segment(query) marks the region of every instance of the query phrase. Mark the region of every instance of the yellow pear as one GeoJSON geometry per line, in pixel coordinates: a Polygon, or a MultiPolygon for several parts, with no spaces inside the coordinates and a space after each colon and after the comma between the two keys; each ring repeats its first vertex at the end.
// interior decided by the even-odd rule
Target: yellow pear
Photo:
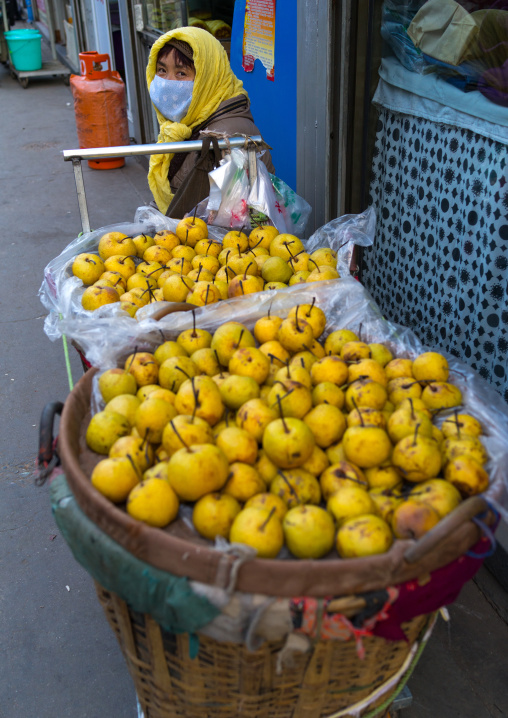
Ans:
{"type": "Polygon", "coordinates": [[[357,408],[349,412],[346,419],[348,428],[350,426],[377,426],[383,429],[386,429],[387,421],[383,411],[369,407],[357,407],[357,408]]]}
{"type": "Polygon", "coordinates": [[[316,249],[310,256],[315,263],[319,266],[325,266],[336,267],[337,259],[337,253],[333,250],[326,247],[316,249]]]}
{"type": "Polygon", "coordinates": [[[177,413],[184,414],[191,414],[203,419],[213,426],[219,422],[224,412],[224,406],[219,389],[214,381],[210,378],[206,376],[196,376],[184,381],[178,390],[175,400],[175,406],[177,413]]]}
{"type": "Polygon", "coordinates": [[[315,339],[311,325],[303,319],[296,313],[295,316],[284,319],[279,329],[278,336],[278,340],[285,349],[292,353],[308,349],[315,339]]]}
{"type": "Polygon", "coordinates": [[[320,559],[333,549],[335,534],[335,528],[331,517],[328,512],[317,506],[307,505],[290,508],[284,517],[283,522],[284,537],[288,548],[295,557],[302,559],[320,559]]]}
{"type": "Polygon", "coordinates": [[[275,382],[268,396],[268,403],[271,408],[277,411],[279,416],[302,418],[307,414],[312,407],[312,398],[310,390],[302,384],[291,380],[284,380],[275,382]]]}
{"type": "Polygon", "coordinates": [[[354,381],[349,385],[345,393],[345,406],[348,412],[358,408],[368,407],[373,409],[382,410],[388,398],[387,391],[383,385],[368,378],[362,378],[354,381]]]}
{"type": "Polygon", "coordinates": [[[358,340],[358,336],[351,330],[345,329],[341,329],[333,331],[329,334],[325,342],[324,348],[327,355],[340,355],[343,346],[348,342],[358,340]]]}
{"type": "Polygon", "coordinates": [[[194,281],[187,277],[179,274],[173,274],[165,281],[162,287],[163,295],[165,300],[171,302],[184,302],[194,286],[194,281]]]}
{"type": "Polygon", "coordinates": [[[434,527],[439,522],[440,518],[436,510],[429,504],[417,501],[410,498],[404,501],[395,508],[391,521],[392,530],[397,538],[404,539],[416,539],[420,538],[434,527]]]}
{"type": "Polygon", "coordinates": [[[248,499],[245,504],[245,508],[258,508],[270,511],[275,508],[275,515],[281,522],[288,510],[287,504],[285,502],[281,497],[271,493],[263,492],[255,495],[248,499]]]}
{"type": "Polygon", "coordinates": [[[392,457],[392,463],[401,473],[406,480],[413,482],[418,482],[437,477],[440,471],[442,462],[440,450],[436,442],[431,438],[419,435],[416,429],[413,436],[407,436],[399,441],[394,447],[392,457]]]}
{"type": "Polygon", "coordinates": [[[371,514],[366,514],[345,521],[337,532],[336,547],[339,554],[342,558],[354,558],[382,554],[389,550],[393,542],[393,536],[390,527],[385,520],[378,516],[371,514]]]}
{"type": "Polygon", "coordinates": [[[236,417],[236,421],[239,427],[251,434],[257,442],[261,442],[263,437],[264,430],[270,422],[278,418],[278,411],[270,407],[267,402],[259,398],[254,398],[243,403],[239,409],[236,417]]]}
{"type": "Polygon", "coordinates": [[[190,357],[182,356],[175,356],[164,360],[160,366],[158,373],[158,379],[161,387],[177,392],[182,384],[188,379],[197,376],[199,369],[190,357]]]}
{"type": "Polygon", "coordinates": [[[321,499],[321,491],[319,483],[314,476],[300,467],[301,468],[287,469],[283,471],[279,471],[270,484],[270,492],[278,496],[283,499],[289,508],[301,504],[319,504],[321,499]]]}
{"type": "Polygon", "coordinates": [[[254,326],[254,336],[260,344],[271,341],[276,340],[277,338],[279,328],[282,322],[281,318],[277,316],[271,316],[269,311],[267,315],[257,320],[254,326]]]}
{"type": "Polygon", "coordinates": [[[104,407],[104,411],[113,411],[126,417],[132,427],[135,423],[135,414],[138,407],[141,403],[137,396],[130,394],[124,394],[113,397],[104,407]]]}
{"type": "Polygon", "coordinates": [[[449,367],[446,358],[442,355],[436,352],[425,352],[416,357],[413,361],[412,370],[414,378],[419,381],[426,382],[446,382],[449,375],[449,367]]]}
{"type": "Polygon", "coordinates": [[[402,503],[403,500],[400,494],[394,489],[388,489],[377,488],[369,490],[369,493],[375,504],[376,504],[377,512],[391,527],[391,522],[394,512],[398,505],[402,503]]]}
{"type": "Polygon", "coordinates": [[[130,435],[119,438],[111,447],[109,453],[109,458],[120,457],[129,457],[143,474],[153,463],[154,459],[154,454],[153,447],[147,442],[140,438],[130,435]]]}
{"type": "Polygon", "coordinates": [[[481,464],[472,457],[459,455],[448,462],[444,470],[444,478],[451,484],[456,487],[463,497],[468,497],[483,493],[489,487],[489,476],[481,464]]]}
{"type": "Polygon", "coordinates": [[[341,348],[340,356],[347,362],[356,362],[366,358],[371,358],[371,354],[369,346],[366,343],[359,340],[347,342],[341,348]]]}
{"type": "Polygon", "coordinates": [[[342,442],[339,442],[327,448],[326,451],[327,456],[331,464],[337,463],[341,461],[346,461],[345,453],[344,452],[342,442]]]}
{"type": "Polygon", "coordinates": [[[387,386],[387,380],[385,372],[382,366],[375,359],[367,358],[358,360],[357,362],[349,364],[349,383],[361,378],[369,378],[385,387],[387,386]]]}
{"type": "Polygon", "coordinates": [[[456,487],[448,481],[436,478],[425,481],[418,484],[411,489],[409,496],[412,500],[419,501],[429,504],[435,509],[441,519],[455,509],[462,500],[460,493],[456,487]]]}
{"type": "Polygon", "coordinates": [[[368,483],[363,473],[359,467],[347,461],[341,460],[330,465],[320,476],[320,483],[323,499],[326,501],[337,491],[345,486],[360,486],[361,488],[368,489],[368,483]]]}
{"type": "Polygon", "coordinates": [[[276,282],[287,283],[293,274],[293,270],[286,260],[278,256],[272,256],[263,262],[261,271],[261,275],[264,281],[268,283],[272,283],[276,282]]]}
{"type": "Polygon", "coordinates": [[[401,474],[395,466],[389,464],[387,465],[377,466],[365,469],[364,473],[368,483],[369,489],[391,489],[396,487],[401,484],[402,478],[401,474]]]}
{"type": "Polygon", "coordinates": [[[274,364],[278,367],[286,366],[290,358],[289,352],[276,340],[271,340],[260,345],[259,348],[270,360],[274,364]]]}
{"type": "Polygon", "coordinates": [[[422,399],[430,411],[439,411],[443,409],[456,407],[462,403],[462,395],[460,389],[456,386],[450,383],[437,381],[429,384],[425,387],[422,393],[422,399]]]}
{"type": "Polygon", "coordinates": [[[211,348],[216,350],[220,362],[224,367],[228,367],[232,355],[241,347],[255,347],[255,339],[247,327],[240,323],[236,322],[226,322],[215,331],[212,339],[211,348]]]}
{"type": "Polygon", "coordinates": [[[161,230],[156,232],[153,239],[156,244],[162,246],[171,251],[180,244],[180,241],[175,233],[169,230],[161,230]]]}
{"type": "Polygon", "coordinates": [[[102,411],[93,415],[88,425],[86,432],[86,442],[89,448],[99,454],[108,454],[111,447],[119,438],[128,435],[130,431],[130,423],[126,417],[113,411],[108,412],[102,411]]]}
{"type": "Polygon", "coordinates": [[[275,508],[268,510],[252,507],[243,509],[235,518],[232,525],[229,539],[231,543],[242,543],[252,547],[260,558],[275,558],[283,546],[284,538],[281,523],[275,514],[275,508]]]}
{"type": "Polygon", "coordinates": [[[125,501],[130,492],[141,480],[141,476],[136,466],[126,457],[106,458],[99,462],[94,468],[91,475],[91,483],[98,491],[113,502],[118,503],[125,501]]]}
{"type": "Polygon", "coordinates": [[[304,250],[303,244],[299,238],[294,235],[285,233],[281,234],[278,234],[272,241],[269,246],[270,255],[273,257],[279,257],[286,261],[286,262],[293,256],[304,250]]]}
{"type": "Polygon", "coordinates": [[[208,239],[199,240],[194,247],[195,253],[208,256],[218,257],[223,248],[222,243],[212,239],[208,238],[208,239]]]}
{"type": "Polygon", "coordinates": [[[233,230],[226,233],[222,240],[222,245],[224,248],[229,247],[234,249],[239,248],[241,252],[245,252],[249,247],[249,243],[248,238],[246,234],[240,230],[233,230]]]}
{"type": "Polygon", "coordinates": [[[314,362],[310,368],[311,376],[314,385],[324,382],[330,382],[340,386],[344,385],[348,380],[349,371],[346,363],[339,357],[332,355],[320,359],[314,362]]]}
{"type": "Polygon", "coordinates": [[[219,390],[224,405],[231,409],[239,409],[243,404],[252,399],[259,398],[260,392],[260,387],[256,380],[251,377],[236,375],[230,375],[220,383],[219,390]]]}
{"type": "Polygon", "coordinates": [[[217,438],[216,444],[224,453],[230,463],[239,462],[253,464],[257,461],[258,447],[256,439],[248,432],[241,428],[232,426],[224,428],[217,438]]]}
{"type": "Polygon", "coordinates": [[[237,375],[251,377],[260,385],[264,383],[270,371],[270,360],[265,354],[255,347],[241,347],[234,352],[229,362],[229,373],[237,375]]]}
{"type": "Polygon", "coordinates": [[[179,508],[179,500],[173,489],[167,481],[157,478],[150,478],[140,482],[129,493],[126,506],[127,512],[130,516],[151,526],[162,528],[166,526],[176,518],[179,508]]]}
{"type": "Polygon", "coordinates": [[[228,478],[223,490],[224,493],[232,496],[242,503],[254,496],[265,491],[267,486],[253,465],[241,462],[230,463],[228,478]]]}
{"type": "Polygon", "coordinates": [[[310,458],[315,444],[314,436],[308,426],[300,419],[290,417],[282,418],[270,422],[263,433],[263,448],[270,460],[280,468],[295,468],[301,465],[310,458]]]}
{"type": "Polygon", "coordinates": [[[369,343],[368,345],[371,352],[371,356],[373,360],[377,361],[384,368],[393,358],[392,354],[388,347],[383,344],[377,343],[369,343]]]}
{"type": "Polygon", "coordinates": [[[389,379],[387,387],[388,396],[388,400],[396,406],[406,399],[419,399],[422,395],[422,389],[419,383],[409,377],[402,376],[389,379]]]}
{"type": "Polygon", "coordinates": [[[172,258],[172,253],[164,247],[155,244],[152,246],[147,248],[144,253],[142,258],[146,261],[150,262],[153,261],[159,262],[160,264],[165,266],[172,258]]]}
{"type": "Polygon", "coordinates": [[[289,363],[286,367],[282,367],[276,371],[274,383],[278,381],[282,382],[286,380],[294,381],[303,385],[312,391],[312,381],[309,372],[304,367],[294,364],[289,363]]]}
{"type": "Polygon", "coordinates": [[[197,367],[200,373],[205,374],[210,377],[213,377],[221,372],[221,368],[215,352],[211,347],[204,347],[192,353],[191,358],[197,367]]]}
{"type": "Polygon", "coordinates": [[[211,347],[212,338],[212,334],[203,329],[196,328],[195,323],[195,312],[192,310],[193,318],[193,329],[184,330],[177,336],[177,343],[184,348],[186,354],[190,356],[195,351],[199,349],[211,347]]]}
{"type": "Polygon", "coordinates": [[[346,421],[344,415],[337,407],[327,404],[319,404],[306,413],[304,420],[311,430],[314,435],[316,443],[321,448],[326,448],[339,441],[342,437],[346,429],[346,421]]]}
{"type": "Polygon", "coordinates": [[[113,255],[136,256],[136,246],[130,237],[120,232],[116,232],[108,232],[101,236],[98,247],[100,257],[104,260],[113,255]]]}
{"type": "Polygon", "coordinates": [[[315,385],[312,391],[312,396],[313,404],[316,406],[320,404],[329,404],[338,408],[342,409],[344,405],[345,399],[344,391],[337,385],[331,382],[325,381],[326,382],[321,382],[315,385]]]}
{"type": "Polygon", "coordinates": [[[382,428],[371,426],[354,426],[347,428],[343,435],[342,442],[345,454],[348,461],[362,468],[369,468],[380,464],[387,460],[390,456],[392,451],[392,445],[387,433],[382,428]]]}
{"type": "Polygon", "coordinates": [[[103,399],[106,403],[110,401],[115,396],[123,394],[136,394],[137,388],[135,377],[124,369],[118,368],[112,368],[101,373],[98,379],[98,384],[99,390],[103,399]]]}
{"type": "Polygon", "coordinates": [[[377,508],[375,502],[366,490],[358,486],[345,486],[333,494],[327,501],[327,510],[333,517],[339,526],[343,524],[346,520],[366,514],[377,514],[377,508]]]}
{"type": "Polygon", "coordinates": [[[240,504],[233,496],[223,493],[210,493],[201,497],[195,504],[193,509],[192,518],[193,525],[200,535],[212,541],[218,536],[228,539],[233,520],[241,510],[240,504]]]}
{"type": "Polygon", "coordinates": [[[101,287],[93,285],[86,288],[82,295],[81,302],[84,309],[89,311],[93,311],[98,308],[105,305],[115,303],[120,301],[120,296],[117,290],[112,287],[114,286],[103,286],[101,287]]]}
{"type": "Polygon", "coordinates": [[[259,247],[268,249],[272,240],[279,234],[277,228],[271,225],[266,225],[264,226],[256,226],[249,235],[249,247],[254,248],[259,247]]]}
{"type": "Polygon", "coordinates": [[[385,365],[385,372],[388,381],[397,378],[413,378],[412,367],[413,363],[411,359],[402,357],[396,357],[385,365]]]}
{"type": "Polygon", "coordinates": [[[175,232],[181,242],[192,247],[199,241],[208,237],[208,226],[204,221],[196,217],[189,216],[181,220],[180,221],[177,226],[175,232]]]}
{"type": "Polygon", "coordinates": [[[423,413],[417,410],[398,409],[391,414],[387,424],[387,431],[393,443],[395,444],[406,436],[413,436],[417,426],[418,428],[418,434],[423,436],[432,437],[433,433],[433,426],[431,420],[423,413]]]}
{"type": "Polygon", "coordinates": [[[151,478],[155,478],[162,479],[166,481],[168,480],[167,469],[167,460],[159,461],[149,468],[143,472],[143,480],[147,480],[151,478]]]}
{"type": "Polygon", "coordinates": [[[255,465],[260,475],[268,486],[271,483],[277,474],[278,468],[268,457],[262,448],[258,453],[258,459],[255,465]]]}
{"type": "Polygon", "coordinates": [[[302,465],[302,469],[307,471],[316,477],[319,477],[328,467],[330,463],[326,453],[319,446],[315,446],[309,459],[302,465]]]}
{"type": "Polygon", "coordinates": [[[74,258],[72,265],[72,273],[79,278],[85,286],[90,286],[100,278],[105,269],[104,264],[101,258],[95,254],[91,253],[80,253],[74,258]]]}
{"type": "Polygon", "coordinates": [[[168,480],[180,499],[184,501],[196,501],[207,493],[212,493],[221,490],[227,481],[229,470],[229,464],[226,457],[219,448],[211,444],[196,444],[191,446],[177,450],[170,458],[168,464],[168,480]]]}
{"type": "Polygon", "coordinates": [[[192,445],[199,444],[213,443],[213,436],[211,427],[205,420],[195,416],[179,414],[168,422],[164,428],[162,436],[162,443],[163,447],[170,456],[178,450],[192,445]]]}
{"type": "Polygon", "coordinates": [[[139,387],[149,384],[156,384],[158,381],[159,368],[153,354],[149,352],[137,352],[128,356],[125,362],[124,368],[134,376],[139,387]]]}
{"type": "Polygon", "coordinates": [[[462,438],[465,436],[471,436],[478,437],[482,432],[482,427],[480,422],[473,416],[466,414],[462,414],[455,412],[453,416],[446,418],[441,425],[441,429],[445,438],[453,438],[451,437],[462,438]]]}
{"type": "Polygon", "coordinates": [[[192,288],[191,292],[187,296],[185,301],[196,306],[206,306],[217,302],[221,300],[221,296],[219,290],[216,285],[206,281],[197,281],[192,288]]]}
{"type": "Polygon", "coordinates": [[[145,401],[141,402],[136,410],[135,417],[135,424],[140,436],[151,443],[161,443],[163,431],[168,422],[176,416],[178,412],[174,406],[165,400],[153,398],[150,395],[145,401]]]}
{"type": "Polygon", "coordinates": [[[461,439],[451,437],[446,439],[441,446],[441,450],[444,464],[453,459],[459,456],[468,456],[482,465],[487,461],[488,457],[485,449],[479,438],[471,436],[465,436],[461,439]]]}
{"type": "Polygon", "coordinates": [[[165,341],[154,350],[154,357],[159,366],[167,359],[180,356],[188,356],[188,353],[182,345],[175,341],[165,341]]]}

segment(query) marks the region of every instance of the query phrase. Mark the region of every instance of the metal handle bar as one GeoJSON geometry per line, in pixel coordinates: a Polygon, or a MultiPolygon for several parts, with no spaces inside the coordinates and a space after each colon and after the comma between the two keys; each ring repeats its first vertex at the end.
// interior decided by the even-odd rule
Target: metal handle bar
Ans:
{"type": "MultiPolygon", "coordinates": [[[[91,232],[81,162],[81,160],[104,159],[120,157],[159,154],[171,154],[183,152],[201,151],[203,140],[169,143],[162,143],[96,148],[63,150],[64,161],[72,161],[83,233],[91,232]]],[[[266,148],[260,135],[249,137],[234,137],[218,140],[218,145],[221,150],[232,148],[247,147],[249,151],[249,168],[255,168],[255,145],[260,144],[266,148]]]]}
{"type": "MultiPolygon", "coordinates": [[[[99,159],[106,159],[120,157],[189,152],[201,150],[202,144],[202,140],[196,140],[194,141],[188,141],[169,143],[159,143],[97,148],[63,150],[63,155],[64,161],[99,159]]],[[[221,150],[233,148],[243,147],[250,143],[260,143],[263,141],[260,135],[249,137],[232,137],[227,140],[221,139],[218,140],[218,145],[221,150]]]]}

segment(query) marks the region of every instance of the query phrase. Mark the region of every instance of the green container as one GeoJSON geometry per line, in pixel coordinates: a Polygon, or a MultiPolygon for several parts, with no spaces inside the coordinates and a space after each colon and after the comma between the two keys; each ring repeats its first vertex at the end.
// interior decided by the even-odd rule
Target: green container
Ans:
{"type": "Polygon", "coordinates": [[[8,31],[4,33],[7,41],[11,62],[15,69],[19,71],[29,71],[40,70],[42,67],[42,59],[41,44],[42,36],[37,30],[29,29],[19,29],[21,30],[8,31]]]}

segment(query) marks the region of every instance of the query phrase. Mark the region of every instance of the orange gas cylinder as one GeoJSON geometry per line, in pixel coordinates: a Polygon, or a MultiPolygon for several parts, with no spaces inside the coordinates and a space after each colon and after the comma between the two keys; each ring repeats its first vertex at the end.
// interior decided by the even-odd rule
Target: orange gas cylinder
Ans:
{"type": "MultiPolygon", "coordinates": [[[[119,73],[111,70],[110,56],[93,51],[79,53],[81,75],[71,75],[70,82],[73,96],[79,148],[109,147],[129,145],[129,136],[127,116],[125,85],[119,73]],[[107,63],[108,69],[102,70],[102,63],[107,63]]],[[[109,169],[123,167],[126,159],[122,158],[89,160],[88,165],[95,169],[109,169]]]]}

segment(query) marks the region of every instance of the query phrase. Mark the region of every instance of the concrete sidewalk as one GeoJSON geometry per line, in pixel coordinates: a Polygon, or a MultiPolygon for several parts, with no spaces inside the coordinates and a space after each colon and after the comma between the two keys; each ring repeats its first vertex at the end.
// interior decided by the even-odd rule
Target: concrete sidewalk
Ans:
{"type": "MultiPolygon", "coordinates": [[[[0,718],[136,718],[135,692],[119,649],[96,598],[90,577],[75,561],[57,529],[50,513],[48,487],[35,488],[32,473],[37,450],[39,414],[47,401],[64,400],[69,392],[62,344],[50,342],[42,331],[45,312],[37,296],[45,265],[76,237],[81,228],[71,164],[62,162],[61,150],[78,147],[71,92],[59,79],[34,80],[25,91],[0,64],[0,100],[3,110],[0,125],[0,188],[2,345],[1,381],[0,584],[0,718]]],[[[498,606],[506,610],[506,595],[483,569],[478,582],[468,584],[451,610],[451,623],[440,622],[409,684],[414,703],[402,713],[403,718],[500,718],[508,715],[507,668],[508,627],[478,587],[488,588],[498,606]]],[[[132,219],[136,208],[150,201],[145,170],[136,160],[128,160],[124,169],[105,171],[84,170],[90,217],[93,228],[132,219]]],[[[76,381],[82,372],[77,354],[71,350],[72,373],[76,381]]]]}

